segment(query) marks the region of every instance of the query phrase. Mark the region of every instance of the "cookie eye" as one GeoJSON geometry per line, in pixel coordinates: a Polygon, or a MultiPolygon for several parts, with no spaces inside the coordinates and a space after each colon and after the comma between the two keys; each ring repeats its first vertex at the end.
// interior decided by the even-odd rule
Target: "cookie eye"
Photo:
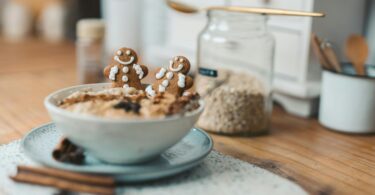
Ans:
{"type": "Polygon", "coordinates": [[[119,49],[116,53],[118,54],[116,55],[120,55],[119,56],[123,54],[124,53],[120,50],[119,49]]]}
{"type": "Polygon", "coordinates": [[[184,59],[180,58],[179,61],[181,63],[185,62],[184,61],[184,59]]]}
{"type": "Polygon", "coordinates": [[[128,49],[126,52],[127,55],[130,55],[131,53],[130,49],[129,51],[128,49]]]}

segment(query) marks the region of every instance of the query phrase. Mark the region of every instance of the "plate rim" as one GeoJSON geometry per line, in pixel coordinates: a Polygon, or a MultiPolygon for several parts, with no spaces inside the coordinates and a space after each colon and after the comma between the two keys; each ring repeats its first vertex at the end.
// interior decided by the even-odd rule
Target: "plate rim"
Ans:
{"type": "MultiPolygon", "coordinates": [[[[26,134],[24,136],[21,141],[21,147],[22,151],[26,154],[26,156],[35,162],[39,163],[46,166],[64,170],[69,171],[84,173],[100,174],[109,175],[121,175],[126,174],[128,175],[149,174],[157,172],[161,172],[180,169],[183,171],[190,165],[196,163],[197,166],[212,150],[214,143],[211,137],[208,133],[201,129],[196,127],[192,127],[189,131],[190,131],[187,135],[193,130],[200,133],[209,141],[207,149],[202,152],[197,158],[193,158],[185,162],[176,165],[170,166],[165,166],[157,167],[157,169],[154,167],[147,168],[143,168],[144,171],[140,172],[138,168],[133,171],[125,170],[119,171],[113,172],[115,171],[101,170],[97,170],[79,169],[83,166],[73,165],[60,162],[52,162],[47,161],[42,158],[38,157],[38,155],[32,155],[31,151],[27,149],[25,145],[29,137],[34,133],[39,130],[43,128],[54,124],[56,129],[56,124],[53,122],[48,122],[33,128],[26,134]]],[[[112,164],[115,166],[124,166],[120,165],[112,164]]],[[[177,143],[178,144],[183,138],[177,143]]],[[[131,169],[131,167],[128,168],[131,169]]]]}

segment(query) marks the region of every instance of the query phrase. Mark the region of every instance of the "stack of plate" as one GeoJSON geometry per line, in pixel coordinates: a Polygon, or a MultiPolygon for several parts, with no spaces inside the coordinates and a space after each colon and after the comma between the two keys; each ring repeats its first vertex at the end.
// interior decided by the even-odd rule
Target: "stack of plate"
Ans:
{"type": "Polygon", "coordinates": [[[64,163],[55,160],[52,156],[52,152],[62,137],[62,133],[58,131],[53,123],[49,123],[36,128],[26,135],[22,142],[22,147],[25,153],[32,159],[44,165],[64,170],[86,173],[112,175],[118,182],[136,182],[148,180],[153,180],[179,173],[189,169],[197,165],[208,155],[212,148],[213,143],[209,135],[208,135],[202,130],[195,128],[191,129],[189,133],[178,143],[163,153],[158,158],[146,163],[133,165],[126,165],[110,164],[99,161],[94,157],[86,154],[85,162],[81,165],[76,165],[64,163]]]}

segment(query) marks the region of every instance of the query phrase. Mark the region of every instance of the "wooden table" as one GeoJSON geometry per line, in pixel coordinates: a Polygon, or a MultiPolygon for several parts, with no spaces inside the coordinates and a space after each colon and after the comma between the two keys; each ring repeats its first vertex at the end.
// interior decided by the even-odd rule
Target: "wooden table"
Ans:
{"type": "MultiPolygon", "coordinates": [[[[276,107],[273,114],[272,121],[273,127],[269,135],[256,137],[230,137],[218,135],[212,135],[215,143],[215,149],[221,152],[255,164],[298,183],[309,192],[313,194],[375,194],[375,137],[371,135],[362,136],[342,134],[330,131],[319,125],[316,119],[303,119],[286,114],[280,107],[276,107]]],[[[68,42],[56,44],[44,43],[37,40],[30,40],[23,43],[7,43],[0,40],[0,143],[6,143],[20,138],[32,128],[51,121],[43,105],[43,98],[52,91],[76,84],[75,69],[75,51],[74,44],[68,42]]]]}

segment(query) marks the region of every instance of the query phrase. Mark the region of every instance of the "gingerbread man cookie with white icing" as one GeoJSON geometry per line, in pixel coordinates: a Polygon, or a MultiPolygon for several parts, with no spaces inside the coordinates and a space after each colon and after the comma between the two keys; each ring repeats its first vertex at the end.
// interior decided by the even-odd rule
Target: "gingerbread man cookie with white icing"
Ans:
{"type": "Polygon", "coordinates": [[[184,95],[185,90],[187,90],[192,87],[193,83],[193,79],[187,75],[190,69],[190,62],[186,57],[182,56],[176,56],[170,62],[168,69],[164,68],[159,68],[155,74],[156,82],[146,88],[147,95],[154,96],[159,93],[167,92],[175,95],[180,96],[184,95]]]}
{"type": "Polygon", "coordinates": [[[148,68],[146,66],[137,64],[138,57],[135,51],[129,48],[121,48],[116,51],[111,63],[105,67],[104,72],[105,77],[110,79],[112,82],[112,87],[133,87],[139,90],[143,90],[144,88],[141,83],[142,79],[147,76],[148,72],[148,68]]]}

